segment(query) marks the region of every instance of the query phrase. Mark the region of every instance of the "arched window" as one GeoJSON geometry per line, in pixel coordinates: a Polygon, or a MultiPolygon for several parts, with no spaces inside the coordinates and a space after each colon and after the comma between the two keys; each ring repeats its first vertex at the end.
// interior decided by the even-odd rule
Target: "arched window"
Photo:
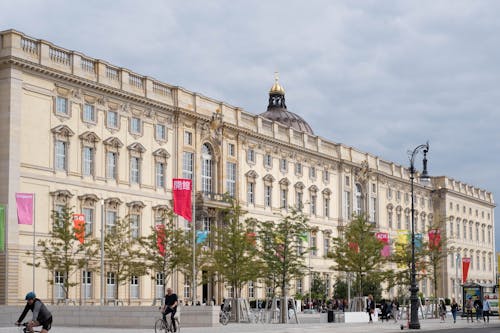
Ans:
{"type": "Polygon", "coordinates": [[[202,154],[202,191],[208,193],[213,192],[212,184],[213,172],[213,156],[211,148],[206,142],[202,147],[201,156],[202,154]]]}
{"type": "Polygon", "coordinates": [[[362,188],[360,184],[356,184],[355,200],[356,204],[355,209],[355,214],[359,216],[360,215],[362,214],[364,210],[363,203],[363,197],[362,188]]]}

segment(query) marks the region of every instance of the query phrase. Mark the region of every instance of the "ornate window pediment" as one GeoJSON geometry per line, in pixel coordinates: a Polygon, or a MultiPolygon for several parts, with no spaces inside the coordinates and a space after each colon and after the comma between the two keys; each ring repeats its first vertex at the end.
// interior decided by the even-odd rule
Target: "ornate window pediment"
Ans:
{"type": "Polygon", "coordinates": [[[305,186],[302,182],[298,182],[294,185],[295,189],[299,190],[303,190],[305,187],[305,186]]]}
{"type": "Polygon", "coordinates": [[[171,156],[166,149],[162,148],[159,148],[153,152],[153,156],[160,158],[165,160],[170,158],[171,156]]]}
{"type": "Polygon", "coordinates": [[[70,137],[71,137],[75,134],[68,126],[64,125],[59,125],[51,129],[51,131],[56,137],[66,139],[66,140],[70,137]]]}
{"type": "Polygon", "coordinates": [[[68,205],[69,201],[73,196],[73,194],[67,190],[55,190],[57,191],[50,192],[50,194],[53,198],[55,204],[68,205]]]}
{"type": "Polygon", "coordinates": [[[312,185],[309,187],[309,191],[314,193],[318,192],[319,189],[318,188],[316,185],[312,185]]]}
{"type": "Polygon", "coordinates": [[[391,211],[395,208],[394,207],[390,202],[387,206],[387,210],[390,211],[391,211]]]}
{"type": "Polygon", "coordinates": [[[119,208],[118,207],[122,204],[122,202],[119,198],[115,197],[111,198],[105,199],[104,204],[105,202],[105,206],[107,209],[111,209],[115,210],[119,208]]]}
{"type": "Polygon", "coordinates": [[[101,140],[97,134],[93,132],[89,131],[87,131],[78,136],[84,143],[88,143],[89,144],[94,145],[100,141],[101,140]]]}
{"type": "Polygon", "coordinates": [[[126,204],[129,209],[129,213],[132,214],[136,214],[141,212],[141,211],[145,206],[145,204],[141,201],[133,201],[126,204]]]}
{"type": "Polygon", "coordinates": [[[125,145],[116,137],[111,137],[103,141],[104,145],[111,147],[116,148],[118,149],[123,147],[125,145]]]}
{"type": "Polygon", "coordinates": [[[330,196],[332,192],[331,191],[330,189],[326,188],[322,191],[322,194],[325,196],[330,196]]]}
{"type": "Polygon", "coordinates": [[[258,179],[258,175],[255,170],[251,170],[249,171],[244,175],[249,179],[253,179],[254,181],[257,177],[258,179]]]}
{"type": "Polygon", "coordinates": [[[146,151],[145,147],[141,144],[137,142],[131,144],[126,148],[130,151],[134,151],[142,154],[143,153],[146,151]]]}
{"type": "Polygon", "coordinates": [[[282,178],[279,182],[279,184],[285,187],[288,187],[290,185],[290,181],[286,178],[282,178]]]}
{"type": "Polygon", "coordinates": [[[94,207],[97,202],[99,201],[99,197],[96,196],[98,195],[92,194],[86,194],[78,196],[78,199],[82,202],[82,206],[93,207],[94,207]]]}
{"type": "Polygon", "coordinates": [[[270,174],[268,174],[263,177],[263,180],[268,186],[272,184],[275,180],[275,178],[270,174]]]}

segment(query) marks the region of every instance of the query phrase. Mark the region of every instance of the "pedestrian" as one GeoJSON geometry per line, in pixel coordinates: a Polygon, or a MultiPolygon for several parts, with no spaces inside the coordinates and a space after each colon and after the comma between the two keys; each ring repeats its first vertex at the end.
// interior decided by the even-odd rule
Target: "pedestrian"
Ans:
{"type": "Polygon", "coordinates": [[[489,322],[489,318],[491,309],[491,306],[488,299],[488,296],[485,296],[483,302],[483,306],[482,311],[483,309],[483,321],[486,322],[490,323],[489,322]],[[486,317],[487,317],[487,321],[486,321],[486,317]]]}
{"type": "Polygon", "coordinates": [[[369,315],[369,323],[373,323],[373,320],[372,315],[374,314],[375,308],[375,303],[371,294],[368,295],[367,304],[367,311],[369,315]]]}
{"type": "Polygon", "coordinates": [[[384,320],[384,318],[387,322],[388,320],[387,316],[388,312],[388,307],[386,302],[384,298],[383,300],[382,298],[380,306],[381,314],[381,322],[385,321],[384,320]]]}
{"type": "Polygon", "coordinates": [[[474,307],[476,311],[476,320],[479,324],[479,320],[482,316],[483,303],[478,295],[476,298],[473,304],[474,307]]]}
{"type": "Polygon", "coordinates": [[[399,304],[397,300],[398,299],[393,299],[392,302],[392,315],[395,322],[397,323],[399,318],[399,304]]]}
{"type": "Polygon", "coordinates": [[[469,296],[465,304],[466,318],[467,316],[467,322],[469,322],[469,316],[473,324],[473,322],[474,322],[472,314],[473,303],[471,297],[469,296]]]}
{"type": "Polygon", "coordinates": [[[443,299],[441,299],[440,302],[439,306],[439,310],[441,322],[445,322],[446,312],[446,307],[445,303],[443,299]]]}
{"type": "Polygon", "coordinates": [[[451,307],[451,311],[453,318],[454,323],[456,323],[456,319],[458,310],[458,304],[455,299],[456,298],[452,298],[451,307]]]}

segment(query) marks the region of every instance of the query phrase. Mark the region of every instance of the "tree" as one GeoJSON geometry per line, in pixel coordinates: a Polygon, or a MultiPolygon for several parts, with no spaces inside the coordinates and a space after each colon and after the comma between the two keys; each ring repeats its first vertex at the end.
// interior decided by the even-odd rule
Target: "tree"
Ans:
{"type": "Polygon", "coordinates": [[[241,208],[234,200],[231,200],[231,206],[223,211],[223,221],[221,226],[216,228],[214,236],[215,244],[215,248],[212,255],[211,266],[210,271],[219,273],[233,289],[236,298],[241,297],[241,289],[249,281],[255,281],[259,276],[261,263],[256,245],[254,229],[256,222],[252,219],[242,219],[246,213],[241,208]]]}
{"type": "Polygon", "coordinates": [[[124,284],[134,276],[141,276],[146,274],[146,265],[144,265],[144,260],[140,255],[139,243],[137,238],[132,237],[131,232],[130,220],[128,217],[124,219],[117,219],[114,225],[106,228],[104,244],[104,249],[107,267],[109,273],[114,274],[115,282],[115,294],[118,299],[119,292],[119,286],[124,284]]]}
{"type": "MultiPolygon", "coordinates": [[[[70,288],[78,284],[77,282],[72,282],[71,277],[81,269],[87,266],[90,261],[97,253],[97,243],[93,240],[87,240],[82,243],[77,239],[77,235],[84,233],[84,225],[77,227],[73,226],[73,211],[66,206],[59,212],[53,210],[52,219],[52,229],[49,233],[49,238],[38,240],[38,245],[41,249],[41,253],[36,256],[38,262],[34,264],[38,267],[42,262],[44,268],[50,272],[49,276],[58,272],[62,273],[63,277],[62,287],[64,292],[65,299],[69,299],[69,294],[70,288]]],[[[54,278],[49,278],[48,282],[54,285],[54,278]]],[[[27,255],[33,255],[29,251],[27,255]]],[[[33,265],[31,262],[27,265],[33,265]]]]}
{"type": "Polygon", "coordinates": [[[146,259],[145,265],[152,279],[156,279],[156,273],[163,273],[164,277],[164,290],[169,277],[175,269],[185,272],[190,266],[191,251],[189,235],[181,229],[176,228],[174,222],[174,216],[172,210],[167,210],[162,217],[161,222],[152,227],[149,235],[138,239],[141,246],[141,257],[146,259]]]}
{"type": "Polygon", "coordinates": [[[334,259],[334,263],[331,267],[332,270],[339,272],[353,273],[355,282],[354,290],[355,288],[361,297],[364,290],[368,286],[368,282],[375,283],[379,283],[388,275],[381,270],[386,259],[380,255],[384,244],[375,237],[374,224],[370,223],[366,220],[365,216],[360,215],[354,217],[352,221],[346,226],[343,233],[332,239],[332,250],[327,257],[334,259]]]}
{"type": "Polygon", "coordinates": [[[302,277],[307,269],[305,263],[305,255],[308,250],[304,248],[302,243],[310,230],[307,224],[308,220],[304,214],[293,208],[290,214],[281,217],[278,222],[268,221],[259,224],[258,236],[260,245],[260,256],[264,262],[264,269],[263,273],[266,280],[274,289],[280,288],[282,296],[286,297],[286,291],[290,281],[302,277]]]}

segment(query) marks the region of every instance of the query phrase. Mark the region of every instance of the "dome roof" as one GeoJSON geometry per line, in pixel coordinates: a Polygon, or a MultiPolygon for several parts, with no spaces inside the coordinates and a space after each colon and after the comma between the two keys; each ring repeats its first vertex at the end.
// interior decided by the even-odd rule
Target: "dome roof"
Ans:
{"type": "Polygon", "coordinates": [[[275,81],[269,92],[269,104],[266,112],[259,115],[270,120],[278,122],[299,131],[305,132],[309,134],[314,134],[312,129],[309,125],[303,118],[296,114],[292,112],[288,111],[285,102],[285,91],[283,87],[279,84],[277,75],[276,74],[275,81]]]}

